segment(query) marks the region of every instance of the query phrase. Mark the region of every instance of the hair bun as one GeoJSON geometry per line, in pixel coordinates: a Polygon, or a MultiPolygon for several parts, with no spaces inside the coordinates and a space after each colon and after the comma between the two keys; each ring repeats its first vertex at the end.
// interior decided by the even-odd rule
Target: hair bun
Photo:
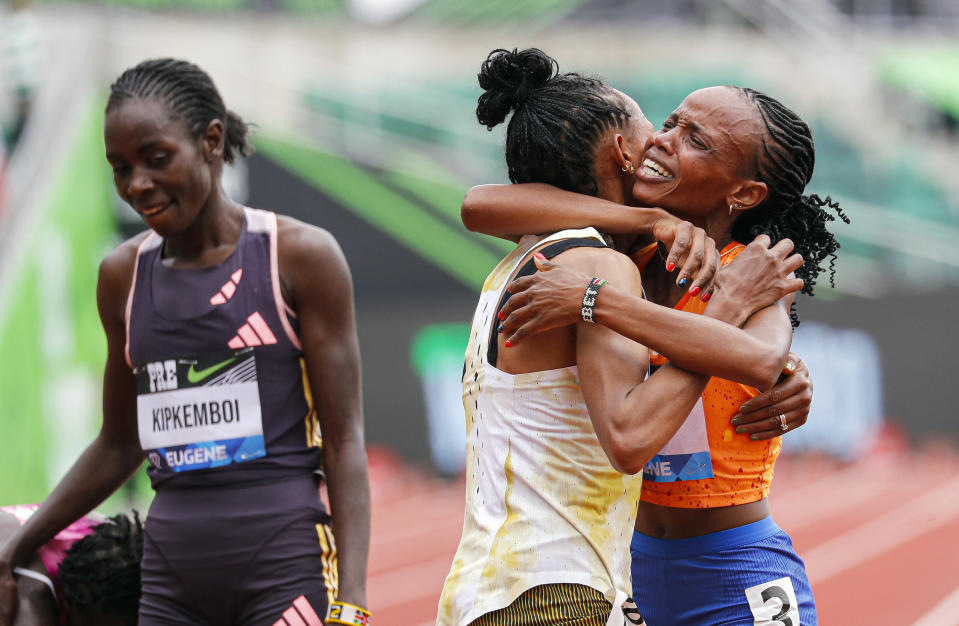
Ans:
{"type": "Polygon", "coordinates": [[[548,83],[558,71],[558,66],[555,60],[541,50],[532,48],[520,51],[514,50],[497,49],[492,51],[482,65],[478,77],[479,85],[485,92],[479,97],[476,113],[478,121],[490,129],[504,121],[508,114],[523,104],[535,91],[548,83]]]}

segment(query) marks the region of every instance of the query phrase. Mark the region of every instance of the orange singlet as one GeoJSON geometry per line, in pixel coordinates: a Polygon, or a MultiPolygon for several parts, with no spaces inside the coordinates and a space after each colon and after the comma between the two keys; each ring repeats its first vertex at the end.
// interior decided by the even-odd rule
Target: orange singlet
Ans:
{"type": "MultiPolygon", "coordinates": [[[[773,467],[781,449],[780,437],[762,441],[751,441],[748,434],[736,434],[730,421],[745,401],[759,394],[758,389],[713,376],[702,394],[702,402],[686,421],[705,419],[706,440],[709,454],[664,456],[659,454],[645,469],[641,500],[659,505],[680,508],[711,508],[739,505],[761,500],[767,497],[773,476],[773,467]],[[676,467],[676,458],[699,460],[684,467],[676,467]],[[689,476],[712,476],[703,478],[683,479],[683,470],[689,470],[689,476]],[[711,472],[706,464],[711,460],[711,472]],[[702,413],[696,413],[701,405],[702,413]],[[666,459],[674,460],[672,465],[666,459]]],[[[704,312],[707,304],[686,293],[674,308],[700,314],[704,312]]],[[[732,261],[745,247],[734,241],[721,251],[721,264],[725,265],[732,261]]],[[[654,353],[650,364],[661,365],[666,363],[666,358],[654,353]]]]}

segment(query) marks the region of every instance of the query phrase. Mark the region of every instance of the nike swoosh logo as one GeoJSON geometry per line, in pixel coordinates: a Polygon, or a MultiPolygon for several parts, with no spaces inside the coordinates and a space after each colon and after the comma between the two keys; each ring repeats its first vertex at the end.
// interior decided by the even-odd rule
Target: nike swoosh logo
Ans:
{"type": "Polygon", "coordinates": [[[189,382],[195,384],[205,379],[211,374],[236,360],[236,356],[203,369],[199,371],[195,370],[195,364],[191,364],[191,365],[187,372],[187,378],[189,382]]]}

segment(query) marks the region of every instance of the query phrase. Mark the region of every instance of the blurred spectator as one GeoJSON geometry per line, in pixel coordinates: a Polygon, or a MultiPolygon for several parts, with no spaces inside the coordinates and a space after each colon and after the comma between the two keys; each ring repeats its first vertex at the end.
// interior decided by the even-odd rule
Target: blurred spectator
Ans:
{"type": "Polygon", "coordinates": [[[30,0],[12,0],[8,10],[0,15],[0,82],[3,88],[0,125],[4,131],[3,138],[8,153],[12,152],[26,123],[35,94],[40,82],[42,69],[40,43],[40,29],[36,18],[30,8],[30,0]]]}

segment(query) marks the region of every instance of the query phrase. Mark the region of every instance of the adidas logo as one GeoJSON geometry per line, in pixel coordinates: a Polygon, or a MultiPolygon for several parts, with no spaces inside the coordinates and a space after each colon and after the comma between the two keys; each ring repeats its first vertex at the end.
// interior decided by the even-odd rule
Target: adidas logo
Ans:
{"type": "Polygon", "coordinates": [[[292,606],[284,611],[281,618],[274,623],[273,626],[323,626],[323,623],[305,596],[301,595],[293,601],[292,606]]]}
{"type": "Polygon", "coordinates": [[[210,299],[210,303],[215,306],[223,304],[233,296],[236,290],[242,275],[242,267],[233,273],[230,280],[221,287],[220,291],[213,295],[210,299]]]}
{"type": "Polygon", "coordinates": [[[228,343],[228,347],[235,350],[247,347],[276,344],[277,340],[265,321],[258,312],[255,312],[247,318],[247,322],[237,330],[237,334],[228,343]]]}

